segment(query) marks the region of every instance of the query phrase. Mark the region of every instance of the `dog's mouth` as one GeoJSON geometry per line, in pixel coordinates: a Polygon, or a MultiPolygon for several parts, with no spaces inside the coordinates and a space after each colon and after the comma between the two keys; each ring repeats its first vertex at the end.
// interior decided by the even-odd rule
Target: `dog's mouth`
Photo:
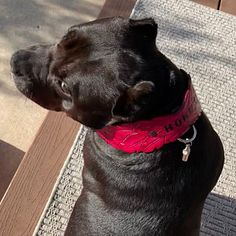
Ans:
{"type": "MultiPolygon", "coordinates": [[[[24,96],[37,104],[42,107],[49,110],[57,111],[61,111],[61,104],[57,99],[53,99],[52,95],[53,91],[48,91],[48,89],[45,89],[45,87],[39,84],[36,84],[32,82],[27,78],[24,76],[15,75],[13,74],[12,76],[14,80],[15,84],[17,88],[24,96]],[[43,90],[43,95],[42,93],[43,90]]],[[[56,92],[55,95],[56,97],[56,92]]]]}
{"type": "Polygon", "coordinates": [[[19,74],[15,74],[12,70],[11,75],[12,79],[13,79],[18,90],[24,95],[28,98],[32,100],[34,96],[33,95],[33,83],[24,76],[25,75],[19,74]]]}

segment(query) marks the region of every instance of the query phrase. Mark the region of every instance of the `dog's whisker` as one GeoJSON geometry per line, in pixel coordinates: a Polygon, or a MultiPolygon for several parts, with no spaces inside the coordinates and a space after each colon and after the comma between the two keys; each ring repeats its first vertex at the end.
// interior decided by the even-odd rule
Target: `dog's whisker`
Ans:
{"type": "Polygon", "coordinates": [[[32,100],[33,96],[33,92],[31,92],[28,98],[31,100],[32,100]]]}
{"type": "Polygon", "coordinates": [[[14,80],[14,73],[12,72],[10,72],[10,76],[11,80],[14,80]]]}
{"type": "Polygon", "coordinates": [[[24,103],[26,103],[28,99],[27,96],[26,98],[25,96],[24,103]]]}

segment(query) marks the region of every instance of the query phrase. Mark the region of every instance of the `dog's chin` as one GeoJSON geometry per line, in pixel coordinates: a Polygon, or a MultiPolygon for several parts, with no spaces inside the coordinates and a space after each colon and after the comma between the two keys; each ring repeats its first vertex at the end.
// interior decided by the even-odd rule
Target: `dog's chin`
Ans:
{"type": "Polygon", "coordinates": [[[32,93],[33,83],[24,76],[17,76],[13,74],[12,73],[12,77],[17,88],[20,92],[28,98],[31,99],[32,97],[32,93]]]}
{"type": "Polygon", "coordinates": [[[39,92],[35,87],[34,83],[32,82],[28,79],[23,76],[17,76],[13,74],[12,73],[12,77],[14,81],[16,86],[20,93],[24,95],[24,96],[38,105],[48,110],[55,111],[62,111],[61,104],[61,103],[58,99],[58,101],[51,102],[51,99],[47,99],[46,96],[45,97],[43,93],[38,93],[42,95],[42,96],[37,95],[36,93],[39,92]]]}
{"type": "Polygon", "coordinates": [[[74,121],[78,122],[87,127],[95,131],[96,130],[98,130],[104,128],[106,125],[103,123],[96,123],[91,121],[91,122],[87,120],[85,121],[84,121],[76,116],[68,112],[65,112],[67,116],[74,120],[74,121]]]}

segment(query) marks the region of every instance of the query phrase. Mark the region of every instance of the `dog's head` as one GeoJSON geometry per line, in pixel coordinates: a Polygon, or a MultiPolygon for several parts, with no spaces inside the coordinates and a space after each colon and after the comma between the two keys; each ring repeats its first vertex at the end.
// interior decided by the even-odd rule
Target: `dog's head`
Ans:
{"type": "Polygon", "coordinates": [[[132,20],[119,17],[114,17],[99,20],[71,27],[62,39],[56,45],[40,45],[17,51],[12,57],[11,62],[12,71],[14,75],[14,80],[17,87],[24,95],[45,108],[58,111],[64,111],[72,118],[92,128],[102,128],[103,126],[117,122],[128,122],[143,118],[148,114],[150,114],[149,110],[155,106],[157,110],[164,109],[166,98],[172,91],[168,89],[173,81],[164,79],[170,75],[166,65],[170,62],[156,49],[155,41],[157,33],[157,25],[153,19],[132,20]]]}

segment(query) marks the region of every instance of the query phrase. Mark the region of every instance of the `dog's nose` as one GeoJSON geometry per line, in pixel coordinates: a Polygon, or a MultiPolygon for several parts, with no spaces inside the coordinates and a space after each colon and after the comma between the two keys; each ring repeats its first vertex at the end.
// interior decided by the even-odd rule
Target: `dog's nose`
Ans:
{"type": "Polygon", "coordinates": [[[16,75],[17,76],[21,76],[23,75],[20,69],[20,66],[21,62],[20,64],[21,54],[23,53],[22,51],[24,50],[20,50],[16,52],[12,55],[10,62],[11,68],[12,73],[16,75]]]}
{"type": "Polygon", "coordinates": [[[15,52],[12,56],[10,60],[11,72],[17,76],[23,76],[24,74],[22,67],[23,63],[28,60],[29,56],[27,52],[28,51],[22,50],[18,50],[20,51],[15,52]]]}

